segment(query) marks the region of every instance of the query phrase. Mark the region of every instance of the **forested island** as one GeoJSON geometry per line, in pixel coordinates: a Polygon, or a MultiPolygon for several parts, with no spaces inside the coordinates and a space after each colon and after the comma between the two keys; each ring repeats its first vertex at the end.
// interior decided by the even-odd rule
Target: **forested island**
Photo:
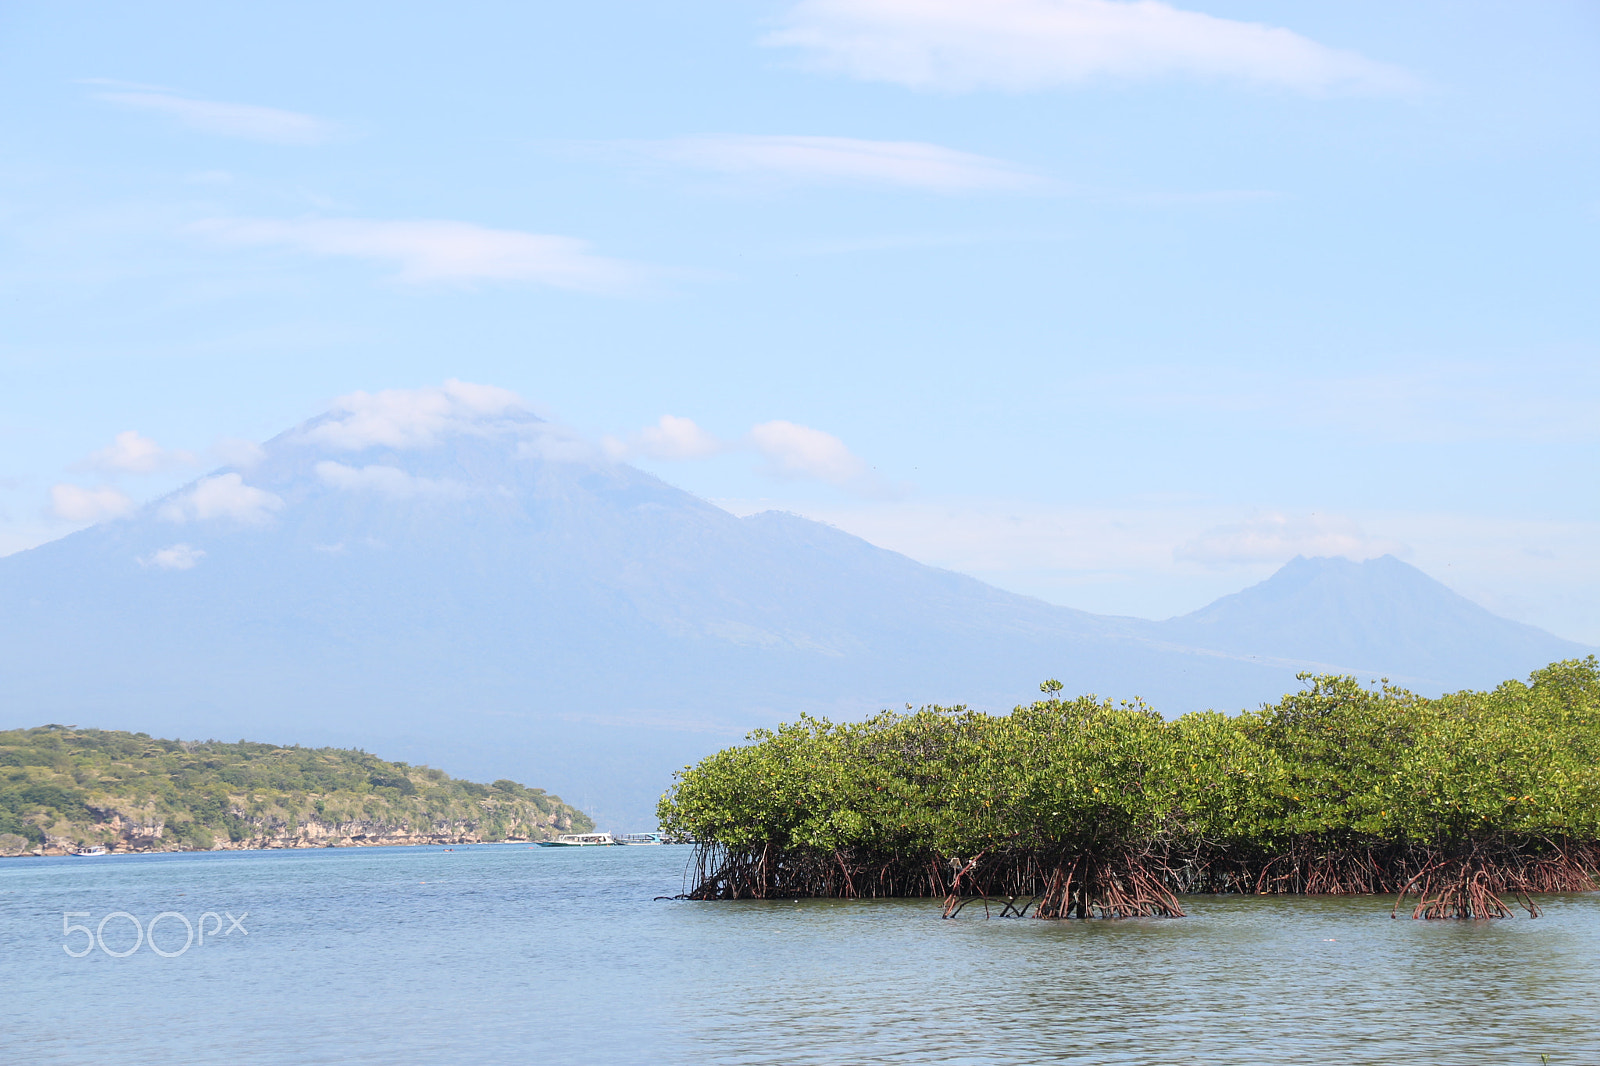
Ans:
{"type": "Polygon", "coordinates": [[[488,785],[454,779],[438,769],[387,761],[362,751],[326,748],[282,747],[266,743],[162,740],[144,734],[49,725],[31,729],[0,731],[0,855],[62,854],[87,846],[122,852],[397,844],[460,843],[514,839],[538,840],[594,828],[589,816],[544,791],[504,779],[488,785]]]}
{"type": "Polygon", "coordinates": [[[1231,715],[1204,711],[1168,721],[1143,704],[1062,698],[1059,682],[1041,685],[1046,698],[1002,716],[939,705],[882,714],[857,725],[814,719],[751,734],[747,745],[726,749],[681,772],[659,808],[664,831],[699,841],[690,899],[902,896],[944,898],[946,917],[977,899],[1005,914],[1041,917],[1181,916],[1184,893],[1394,894],[1415,917],[1502,917],[1519,902],[1537,917],[1535,893],[1592,890],[1600,883],[1600,663],[1592,657],[1559,663],[1493,689],[1425,698],[1386,683],[1366,688],[1351,677],[1300,675],[1305,688],[1257,711],[1231,715]]]}

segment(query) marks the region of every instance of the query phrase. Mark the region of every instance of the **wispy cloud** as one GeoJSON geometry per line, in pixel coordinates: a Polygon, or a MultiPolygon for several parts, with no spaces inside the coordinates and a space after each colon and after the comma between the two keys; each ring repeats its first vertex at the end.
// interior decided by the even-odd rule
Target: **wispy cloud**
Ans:
{"type": "Polygon", "coordinates": [[[206,554],[204,550],[195,548],[185,543],[178,543],[154,552],[147,556],[139,557],[138,561],[142,566],[168,570],[188,570],[194,568],[200,559],[206,554]]]}
{"type": "Polygon", "coordinates": [[[759,424],[737,439],[722,439],[697,425],[692,419],[665,414],[658,422],[625,439],[606,437],[601,446],[616,460],[637,457],[675,461],[700,459],[731,452],[754,452],[764,460],[758,471],[779,480],[820,480],[860,496],[880,498],[893,495],[890,485],[836,435],[781,419],[759,424]]]}
{"type": "Polygon", "coordinates": [[[1286,29],[1188,11],[1154,0],[803,0],[788,11],[783,29],[766,37],[763,44],[803,49],[822,67],[864,79],[890,82],[923,89],[962,91],[988,88],[1021,91],[1079,84],[1099,79],[1131,80],[1175,76],[1237,80],[1313,93],[1387,93],[1406,90],[1414,80],[1403,70],[1318,43],[1286,29]]]}
{"type": "Polygon", "coordinates": [[[311,255],[376,260],[396,266],[399,280],[412,283],[495,281],[528,282],[572,290],[615,293],[641,281],[644,272],[639,265],[590,253],[587,242],[574,238],[491,228],[465,222],[441,220],[381,220],[342,218],[314,218],[291,220],[220,218],[194,223],[191,231],[232,246],[278,246],[311,255]]]}
{"type": "Polygon", "coordinates": [[[54,485],[51,491],[51,511],[56,517],[72,522],[96,522],[125,515],[134,510],[135,505],[131,499],[123,493],[112,487],[86,488],[68,483],[54,485]]]}
{"type": "Polygon", "coordinates": [[[662,416],[656,425],[646,427],[624,442],[616,438],[606,438],[605,445],[608,452],[619,459],[638,456],[663,460],[685,460],[706,458],[729,449],[729,444],[698,425],[691,419],[667,414],[662,416]]]}
{"type": "Polygon", "coordinates": [[[158,443],[134,430],[117,433],[112,444],[91,454],[85,464],[91,468],[114,473],[149,473],[177,466],[194,465],[199,459],[191,452],[163,448],[158,443]]]}
{"type": "Polygon", "coordinates": [[[1343,556],[1357,560],[1389,554],[1407,554],[1406,545],[1392,539],[1367,535],[1353,519],[1337,515],[1265,513],[1242,522],[1213,527],[1174,549],[1175,560],[1222,566],[1264,563],[1281,563],[1298,556],[1343,556]]]}
{"type": "Polygon", "coordinates": [[[852,453],[841,439],[824,431],[783,420],[776,420],[754,426],[747,436],[748,443],[766,460],[764,473],[780,479],[816,479],[866,495],[880,495],[887,489],[864,460],[852,453]]]}
{"type": "Polygon", "coordinates": [[[330,487],[353,492],[365,492],[394,499],[408,499],[420,497],[458,498],[468,495],[468,487],[460,482],[416,476],[391,465],[377,464],[356,467],[332,461],[320,461],[314,468],[318,479],[330,487]]]}
{"type": "Polygon", "coordinates": [[[273,513],[283,507],[284,499],[271,492],[244,484],[240,473],[228,473],[200,479],[191,489],[167,502],[160,510],[161,517],[175,523],[224,519],[244,525],[260,525],[269,521],[273,513]]]}
{"type": "Polygon", "coordinates": [[[442,385],[411,389],[390,389],[374,392],[358,391],[336,399],[331,415],[312,424],[299,435],[303,440],[348,451],[357,451],[377,446],[401,449],[429,448],[444,436],[457,433],[480,433],[492,428],[495,420],[513,412],[526,412],[525,403],[511,390],[450,379],[442,385]]]}
{"type": "Polygon", "coordinates": [[[517,445],[517,457],[554,462],[569,462],[584,463],[596,461],[602,456],[593,441],[570,427],[547,421],[522,423],[516,431],[523,438],[517,445]]]}
{"type": "Polygon", "coordinates": [[[96,99],[121,107],[166,115],[197,131],[218,135],[285,145],[313,145],[323,143],[335,136],[339,129],[337,124],[312,115],[270,107],[195,99],[164,91],[103,91],[95,94],[96,99]]]}
{"type": "Polygon", "coordinates": [[[1003,160],[923,142],[871,140],[841,137],[785,135],[725,135],[654,141],[621,142],[614,147],[672,164],[742,178],[800,183],[883,185],[942,193],[993,191],[1025,191],[1047,188],[1051,182],[1019,165],[1003,160]]]}

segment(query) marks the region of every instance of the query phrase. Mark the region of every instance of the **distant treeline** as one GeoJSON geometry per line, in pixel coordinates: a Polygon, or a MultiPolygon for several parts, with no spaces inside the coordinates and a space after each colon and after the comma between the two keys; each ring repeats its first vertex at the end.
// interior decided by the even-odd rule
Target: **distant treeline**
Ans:
{"type": "Polygon", "coordinates": [[[113,850],[168,850],[325,844],[406,843],[548,837],[560,832],[592,830],[589,817],[555,797],[506,779],[487,785],[454,779],[438,769],[387,761],[362,751],[277,746],[265,743],[157,740],[146,734],[52,726],[0,732],[0,853],[67,849],[84,845],[104,845],[113,850]]]}
{"type": "Polygon", "coordinates": [[[1506,915],[1518,896],[1536,914],[1529,893],[1595,889],[1600,855],[1600,665],[1592,657],[1553,665],[1488,692],[1459,692],[1431,700],[1387,684],[1368,689],[1350,677],[1300,675],[1306,688],[1256,712],[1194,713],[1169,721],[1140,703],[1061,699],[1059,683],[1044,683],[1045,699],[1001,716],[936,705],[847,725],[807,718],[718,753],[683,771],[659,807],[664,830],[700,841],[693,898],[944,896],[948,915],[975,897],[1000,901],[1000,911],[1049,917],[1182,914],[1179,893],[1390,893],[1416,896],[1413,912],[1421,917],[1506,915]]]}

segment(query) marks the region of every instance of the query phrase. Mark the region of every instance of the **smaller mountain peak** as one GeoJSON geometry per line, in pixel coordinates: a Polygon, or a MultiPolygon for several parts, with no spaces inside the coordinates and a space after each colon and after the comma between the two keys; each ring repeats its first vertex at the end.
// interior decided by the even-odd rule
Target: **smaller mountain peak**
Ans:
{"type": "Polygon", "coordinates": [[[1445,689],[1493,682],[1521,672],[1530,663],[1568,657],[1579,647],[1535,628],[1496,616],[1393,554],[1359,561],[1341,557],[1295,557],[1264,581],[1159,626],[1171,638],[1221,650],[1322,664],[1322,668],[1420,678],[1445,689]]]}

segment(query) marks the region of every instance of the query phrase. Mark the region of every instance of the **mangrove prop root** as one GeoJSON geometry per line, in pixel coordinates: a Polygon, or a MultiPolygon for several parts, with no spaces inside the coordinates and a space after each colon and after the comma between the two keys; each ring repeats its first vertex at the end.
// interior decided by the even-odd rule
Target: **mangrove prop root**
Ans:
{"type": "Polygon", "coordinates": [[[1548,853],[1530,856],[1522,853],[1487,853],[1478,848],[1458,856],[1438,858],[1421,868],[1400,890],[1392,915],[1397,914],[1400,902],[1414,890],[1418,898],[1412,917],[1422,919],[1469,919],[1509,917],[1513,908],[1505,902],[1507,895],[1536,919],[1542,912],[1531,896],[1536,893],[1591,891],[1597,888],[1593,849],[1571,849],[1552,847],[1548,853]]]}
{"type": "Polygon", "coordinates": [[[842,898],[943,897],[949,890],[949,882],[941,864],[924,855],[884,855],[847,850],[819,851],[781,848],[770,844],[757,849],[739,850],[703,844],[697,849],[685,897],[697,900],[764,899],[817,897],[842,898]]]}
{"type": "Polygon", "coordinates": [[[1045,854],[1033,851],[983,852],[967,860],[936,861],[926,856],[864,854],[845,850],[826,851],[784,850],[771,845],[743,851],[703,844],[697,852],[686,899],[704,900],[799,898],[943,897],[943,916],[952,918],[971,902],[980,902],[988,914],[994,904],[1001,917],[1064,918],[1182,916],[1184,912],[1175,895],[1179,887],[1175,872],[1154,852],[1115,851],[1107,854],[1045,854]]]}
{"type": "Polygon", "coordinates": [[[1087,852],[1017,848],[985,851],[964,859],[928,853],[884,853],[862,849],[799,849],[770,844],[738,850],[704,842],[698,847],[682,898],[696,900],[804,898],[941,898],[943,916],[951,919],[976,902],[991,916],[1052,918],[1183,916],[1179,893],[1316,894],[1396,894],[1395,917],[1402,901],[1414,896],[1413,916],[1420,919],[1506,917],[1519,905],[1535,918],[1541,913],[1533,895],[1600,889],[1600,847],[1526,840],[1475,845],[1450,851],[1412,846],[1296,843],[1268,852],[1242,851],[1218,845],[1119,847],[1087,852]]]}

